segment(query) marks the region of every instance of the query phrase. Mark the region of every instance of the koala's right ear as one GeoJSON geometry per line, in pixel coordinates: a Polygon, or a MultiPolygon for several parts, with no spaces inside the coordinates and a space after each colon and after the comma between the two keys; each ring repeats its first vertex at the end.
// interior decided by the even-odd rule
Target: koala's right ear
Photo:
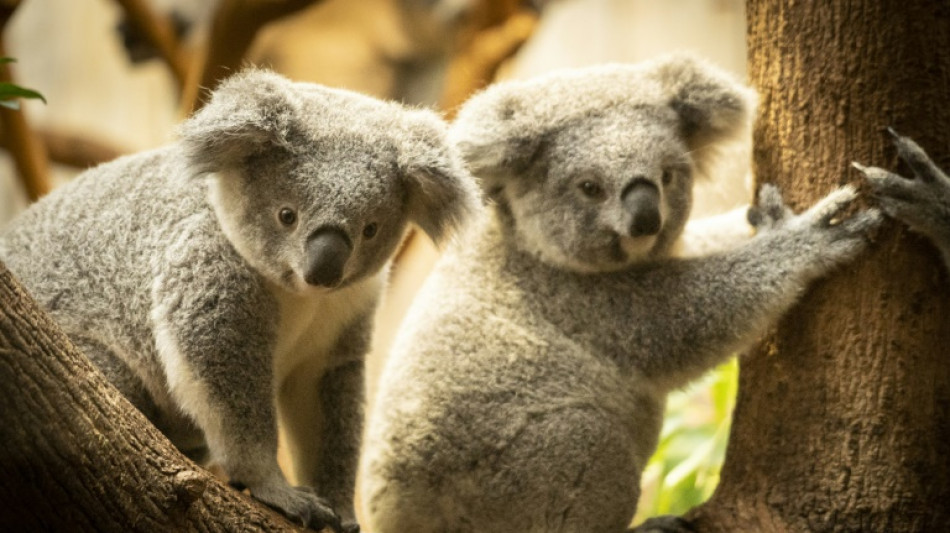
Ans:
{"type": "Polygon", "coordinates": [[[517,81],[492,86],[471,98],[463,105],[450,128],[449,139],[457,148],[470,171],[478,178],[483,189],[490,197],[508,181],[528,168],[542,145],[545,130],[532,114],[529,118],[523,96],[519,93],[517,81]]]}
{"type": "Polygon", "coordinates": [[[290,81],[275,73],[263,70],[249,69],[224,80],[212,94],[210,102],[192,117],[182,124],[178,131],[190,163],[200,173],[214,172],[236,167],[248,156],[275,147],[291,148],[289,137],[296,130],[299,105],[290,81]]]}

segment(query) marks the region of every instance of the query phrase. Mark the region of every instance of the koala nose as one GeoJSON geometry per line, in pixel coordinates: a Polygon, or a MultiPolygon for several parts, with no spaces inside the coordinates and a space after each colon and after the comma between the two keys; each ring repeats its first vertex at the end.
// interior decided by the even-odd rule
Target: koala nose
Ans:
{"type": "Polygon", "coordinates": [[[660,195],[657,186],[643,178],[635,180],[626,187],[622,194],[622,203],[625,211],[631,215],[631,220],[628,231],[631,237],[652,236],[659,232],[661,225],[659,206],[660,195]]]}
{"type": "Polygon", "coordinates": [[[305,281],[311,285],[329,287],[334,287],[342,280],[343,270],[352,250],[350,239],[341,230],[334,228],[321,228],[314,232],[308,239],[306,247],[307,261],[305,272],[305,281]]]}

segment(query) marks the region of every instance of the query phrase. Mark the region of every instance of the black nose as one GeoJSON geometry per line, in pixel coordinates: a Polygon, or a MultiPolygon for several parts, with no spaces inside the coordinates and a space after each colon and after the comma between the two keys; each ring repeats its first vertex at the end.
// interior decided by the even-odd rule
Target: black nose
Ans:
{"type": "Polygon", "coordinates": [[[660,231],[661,221],[659,206],[660,197],[658,187],[652,183],[641,178],[634,181],[626,187],[622,195],[622,201],[624,208],[631,216],[631,221],[628,229],[630,237],[636,237],[656,235],[660,231]]]}
{"type": "Polygon", "coordinates": [[[308,284],[327,287],[334,287],[340,283],[343,275],[343,270],[352,250],[350,241],[346,234],[336,228],[322,228],[313,233],[308,240],[306,249],[307,255],[307,263],[305,273],[305,280],[308,284]]]}

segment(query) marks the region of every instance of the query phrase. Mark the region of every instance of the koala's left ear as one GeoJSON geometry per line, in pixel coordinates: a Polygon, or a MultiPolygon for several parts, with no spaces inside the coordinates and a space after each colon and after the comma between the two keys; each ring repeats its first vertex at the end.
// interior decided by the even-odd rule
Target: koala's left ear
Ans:
{"type": "Polygon", "coordinates": [[[682,133],[692,151],[711,145],[740,138],[749,132],[753,118],[757,94],[750,88],[741,84],[724,71],[692,55],[681,53],[662,57],[649,66],[647,71],[660,85],[668,103],[680,117],[682,133]]]}
{"type": "Polygon", "coordinates": [[[410,220],[420,228],[437,244],[442,243],[446,237],[462,226],[480,208],[481,200],[478,188],[456,150],[446,139],[446,126],[443,120],[431,111],[410,111],[411,123],[410,130],[403,140],[400,164],[409,193],[408,210],[410,220]]]}
{"type": "Polygon", "coordinates": [[[263,70],[249,69],[224,80],[212,94],[209,103],[179,127],[179,133],[190,164],[200,173],[213,172],[236,167],[248,156],[268,149],[281,148],[291,149],[290,137],[297,126],[300,106],[290,81],[275,73],[263,70]]]}

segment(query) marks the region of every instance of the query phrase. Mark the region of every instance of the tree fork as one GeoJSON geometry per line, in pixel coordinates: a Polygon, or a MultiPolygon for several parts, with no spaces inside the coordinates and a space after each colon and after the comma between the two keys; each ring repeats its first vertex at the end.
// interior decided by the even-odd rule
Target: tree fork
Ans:
{"type": "MultiPolygon", "coordinates": [[[[950,524],[950,312],[950,287],[936,251],[925,241],[892,222],[877,238],[870,253],[819,284],[741,364],[739,393],[728,451],[719,486],[711,500],[688,515],[698,531],[938,531],[950,524]]],[[[794,208],[803,209],[843,182],[860,182],[859,174],[847,168],[852,160],[895,169],[896,153],[883,129],[888,125],[920,142],[944,169],[950,162],[950,4],[925,0],[859,0],[836,2],[806,2],[790,0],[750,0],[747,5],[750,80],[761,93],[759,116],[754,132],[754,164],[759,182],[777,182],[794,208]]]]}
{"type": "Polygon", "coordinates": [[[296,531],[301,530],[255,500],[232,489],[187,459],[92,366],[0,262],[0,444],[0,531],[88,531],[111,532],[146,531],[296,531]]]}

